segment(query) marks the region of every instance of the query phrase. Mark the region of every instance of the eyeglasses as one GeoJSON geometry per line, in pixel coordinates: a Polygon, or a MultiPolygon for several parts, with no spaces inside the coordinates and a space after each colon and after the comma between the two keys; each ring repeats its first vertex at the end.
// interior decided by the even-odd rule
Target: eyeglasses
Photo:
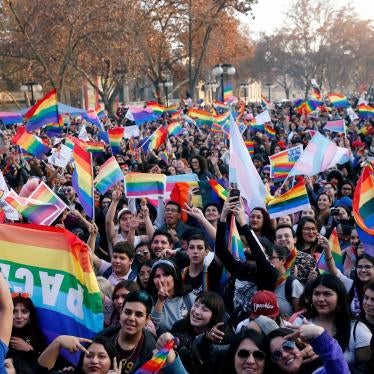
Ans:
{"type": "Polygon", "coordinates": [[[26,299],[28,299],[30,296],[30,294],[25,292],[12,292],[11,295],[12,299],[19,297],[26,299]]]}
{"type": "Polygon", "coordinates": [[[272,352],[271,357],[272,361],[276,362],[280,360],[282,356],[282,352],[289,352],[296,348],[296,346],[295,342],[290,340],[287,340],[283,342],[281,349],[272,352]]]}
{"type": "Polygon", "coordinates": [[[258,350],[254,351],[250,351],[245,349],[241,349],[237,352],[237,356],[241,359],[247,359],[251,354],[256,361],[261,361],[265,360],[265,353],[262,351],[258,350]]]}
{"type": "Polygon", "coordinates": [[[368,270],[372,269],[374,266],[374,265],[357,265],[357,269],[360,270],[364,270],[362,269],[368,270]]]}
{"type": "Polygon", "coordinates": [[[318,231],[317,228],[303,228],[302,230],[306,232],[317,232],[318,231]]]}

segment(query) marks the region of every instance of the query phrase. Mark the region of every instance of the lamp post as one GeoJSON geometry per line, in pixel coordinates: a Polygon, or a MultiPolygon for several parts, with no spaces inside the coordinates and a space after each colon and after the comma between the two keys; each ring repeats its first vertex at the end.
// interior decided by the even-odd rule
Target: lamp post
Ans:
{"type": "Polygon", "coordinates": [[[33,105],[35,104],[34,92],[41,92],[42,90],[42,89],[41,85],[35,82],[27,82],[22,85],[21,86],[21,92],[31,92],[31,100],[30,104],[33,105]]]}
{"type": "Polygon", "coordinates": [[[214,67],[212,71],[213,75],[213,76],[218,77],[220,78],[221,92],[221,99],[223,103],[224,101],[224,74],[230,75],[234,75],[236,73],[236,69],[233,65],[224,63],[225,64],[219,64],[214,67]]]}
{"type": "Polygon", "coordinates": [[[166,98],[166,102],[168,108],[169,105],[168,98],[168,89],[172,87],[173,87],[173,82],[168,80],[166,80],[162,81],[162,83],[163,85],[166,98]]]}
{"type": "Polygon", "coordinates": [[[240,87],[244,92],[245,102],[245,106],[247,103],[247,99],[249,87],[249,84],[243,83],[242,84],[241,82],[240,87]]]}
{"type": "Polygon", "coordinates": [[[271,101],[271,92],[272,84],[270,83],[265,83],[265,87],[269,88],[268,89],[268,99],[270,103],[271,101]]]}
{"type": "Polygon", "coordinates": [[[211,100],[211,102],[213,102],[214,92],[215,94],[217,87],[218,89],[218,84],[215,82],[208,82],[208,84],[207,82],[205,86],[209,91],[210,96],[211,100]]]}

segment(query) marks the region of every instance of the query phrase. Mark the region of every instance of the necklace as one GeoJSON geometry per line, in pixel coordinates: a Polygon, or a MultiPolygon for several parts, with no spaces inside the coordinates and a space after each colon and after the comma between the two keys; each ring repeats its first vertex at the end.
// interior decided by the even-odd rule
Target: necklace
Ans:
{"type": "MultiPolygon", "coordinates": [[[[123,359],[122,358],[123,366],[125,366],[130,359],[131,359],[135,352],[139,344],[139,343],[142,339],[140,338],[135,346],[129,356],[123,359]]],[[[120,345],[119,343],[119,339],[120,331],[119,331],[116,336],[115,341],[115,345],[117,345],[124,351],[120,345]]]]}

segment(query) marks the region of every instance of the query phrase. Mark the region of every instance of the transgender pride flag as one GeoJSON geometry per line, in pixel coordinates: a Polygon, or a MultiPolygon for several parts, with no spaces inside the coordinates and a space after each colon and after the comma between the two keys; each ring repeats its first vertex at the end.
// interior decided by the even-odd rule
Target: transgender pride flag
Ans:
{"type": "Polygon", "coordinates": [[[350,154],[348,149],[338,146],[318,132],[316,132],[310,141],[298,160],[290,172],[288,177],[299,175],[303,175],[312,176],[324,171],[337,164],[342,164],[348,162],[350,158],[350,154]]]}

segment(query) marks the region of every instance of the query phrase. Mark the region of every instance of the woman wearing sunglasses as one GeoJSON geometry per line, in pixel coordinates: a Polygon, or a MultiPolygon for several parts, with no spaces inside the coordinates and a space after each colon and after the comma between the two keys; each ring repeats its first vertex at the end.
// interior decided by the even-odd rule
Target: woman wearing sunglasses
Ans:
{"type": "Polygon", "coordinates": [[[331,337],[324,328],[308,322],[304,318],[304,324],[296,329],[280,328],[272,331],[268,336],[268,348],[274,368],[270,372],[280,371],[286,373],[340,374],[346,374],[350,373],[349,369],[341,348],[337,341],[331,337]],[[313,360],[306,360],[303,355],[303,351],[307,344],[311,345],[315,354],[320,357],[313,360]]]}

